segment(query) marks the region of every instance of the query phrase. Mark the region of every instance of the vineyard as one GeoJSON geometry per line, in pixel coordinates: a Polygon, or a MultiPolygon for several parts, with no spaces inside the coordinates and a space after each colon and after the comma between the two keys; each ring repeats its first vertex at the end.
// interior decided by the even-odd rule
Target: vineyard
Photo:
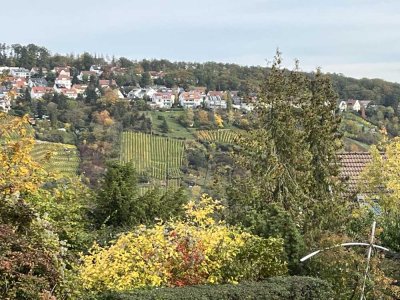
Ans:
{"type": "Polygon", "coordinates": [[[35,161],[41,164],[45,170],[63,176],[72,176],[77,175],[79,164],[79,154],[77,149],[75,146],[66,144],[45,142],[39,141],[41,142],[36,142],[32,151],[32,156],[35,161]]]}
{"type": "Polygon", "coordinates": [[[234,143],[237,137],[238,137],[238,133],[236,131],[228,129],[222,129],[218,130],[201,130],[196,132],[196,136],[198,140],[203,141],[214,142],[230,144],[234,143]]]}
{"type": "Polygon", "coordinates": [[[121,146],[121,153],[120,160],[124,163],[132,162],[139,173],[145,174],[154,179],[158,179],[169,187],[179,187],[181,175],[180,167],[182,166],[184,154],[184,141],[141,133],[129,132],[124,132],[122,135],[121,146]]]}

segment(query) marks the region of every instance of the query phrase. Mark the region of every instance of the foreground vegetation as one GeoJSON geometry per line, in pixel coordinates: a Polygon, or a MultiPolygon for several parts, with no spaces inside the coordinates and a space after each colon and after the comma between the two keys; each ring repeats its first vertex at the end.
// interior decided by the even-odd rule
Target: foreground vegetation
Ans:
{"type": "Polygon", "coordinates": [[[226,284],[224,285],[195,286],[180,288],[170,288],[156,289],[126,293],[116,293],[99,295],[99,300],[131,300],[135,299],[142,300],[179,300],[183,299],[204,300],[232,300],[237,299],[260,300],[282,300],[287,299],[300,300],[322,300],[333,299],[334,295],[329,285],[323,281],[315,278],[294,276],[292,277],[278,277],[258,282],[245,282],[240,284],[230,285],[226,284]]]}

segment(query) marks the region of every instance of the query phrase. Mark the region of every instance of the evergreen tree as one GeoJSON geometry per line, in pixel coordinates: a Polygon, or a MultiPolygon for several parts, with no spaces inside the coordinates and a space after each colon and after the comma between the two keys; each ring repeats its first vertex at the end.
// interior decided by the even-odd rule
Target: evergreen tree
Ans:
{"type": "Polygon", "coordinates": [[[165,118],[164,117],[162,124],[161,122],[160,128],[163,133],[168,133],[169,131],[169,127],[167,122],[165,118]]]}
{"type": "Polygon", "coordinates": [[[138,185],[137,187],[138,178],[137,173],[131,164],[123,165],[115,163],[110,163],[107,167],[107,171],[103,179],[102,187],[97,196],[97,206],[95,212],[96,221],[100,224],[104,223],[110,225],[118,227],[123,226],[129,226],[137,223],[137,220],[142,220],[144,213],[144,209],[142,205],[138,200],[138,185]]]}
{"type": "Polygon", "coordinates": [[[336,159],[336,152],[340,146],[338,131],[338,120],[334,113],[337,98],[328,81],[318,71],[312,79],[298,71],[297,63],[295,70],[290,72],[281,68],[281,60],[279,52],[271,69],[263,84],[257,106],[251,118],[251,124],[254,129],[243,134],[239,140],[240,151],[236,158],[246,175],[235,178],[228,192],[228,201],[230,208],[230,218],[233,223],[241,222],[251,229],[264,228],[258,233],[264,236],[275,235],[285,237],[289,225],[294,239],[286,239],[285,244],[292,272],[296,272],[296,264],[301,253],[302,235],[308,236],[312,235],[309,231],[311,227],[321,230],[336,229],[340,220],[339,184],[334,180],[338,173],[336,159]],[[287,212],[286,217],[276,219],[275,230],[262,225],[263,220],[270,217],[272,207],[278,207],[280,211],[287,212]],[[281,226],[284,219],[288,226],[281,226]],[[296,251],[288,250],[288,247],[294,247],[296,251]]]}

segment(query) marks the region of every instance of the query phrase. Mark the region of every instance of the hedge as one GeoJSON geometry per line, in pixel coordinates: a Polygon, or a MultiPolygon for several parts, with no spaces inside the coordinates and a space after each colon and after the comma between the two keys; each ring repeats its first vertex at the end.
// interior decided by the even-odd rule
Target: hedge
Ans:
{"type": "Polygon", "coordinates": [[[317,278],[293,276],[291,277],[275,277],[259,282],[247,282],[235,285],[230,284],[218,285],[191,286],[175,288],[161,288],[121,293],[111,293],[99,295],[94,299],[103,300],[184,300],[239,300],[243,299],[250,300],[270,300],[291,299],[314,300],[333,299],[333,293],[330,285],[326,282],[317,278]]]}

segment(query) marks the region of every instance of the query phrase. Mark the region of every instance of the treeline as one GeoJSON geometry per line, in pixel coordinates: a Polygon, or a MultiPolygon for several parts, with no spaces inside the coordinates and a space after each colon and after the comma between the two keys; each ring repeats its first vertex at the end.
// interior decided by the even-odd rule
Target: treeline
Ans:
{"type": "MultiPolygon", "coordinates": [[[[119,86],[142,86],[154,84],[164,85],[168,87],[179,86],[188,89],[192,86],[204,86],[209,90],[239,90],[243,97],[258,92],[260,84],[269,70],[262,66],[242,66],[234,64],[211,62],[202,63],[190,62],[172,62],[165,59],[141,60],[131,60],[124,57],[114,58],[106,58],[88,53],[62,55],[57,53],[53,54],[44,47],[31,44],[25,46],[18,44],[8,45],[0,43],[0,65],[23,67],[27,68],[38,67],[51,69],[57,66],[70,66],[78,70],[88,70],[91,65],[102,65],[104,70],[103,76],[106,80],[113,76],[119,86]],[[149,71],[163,72],[162,76],[152,80],[149,71]],[[119,68],[118,72],[111,72],[112,67],[119,68]]],[[[391,106],[397,112],[400,95],[400,84],[388,82],[380,79],[356,79],[337,74],[329,74],[335,89],[341,99],[364,99],[373,100],[375,104],[387,106],[391,106]]]]}

